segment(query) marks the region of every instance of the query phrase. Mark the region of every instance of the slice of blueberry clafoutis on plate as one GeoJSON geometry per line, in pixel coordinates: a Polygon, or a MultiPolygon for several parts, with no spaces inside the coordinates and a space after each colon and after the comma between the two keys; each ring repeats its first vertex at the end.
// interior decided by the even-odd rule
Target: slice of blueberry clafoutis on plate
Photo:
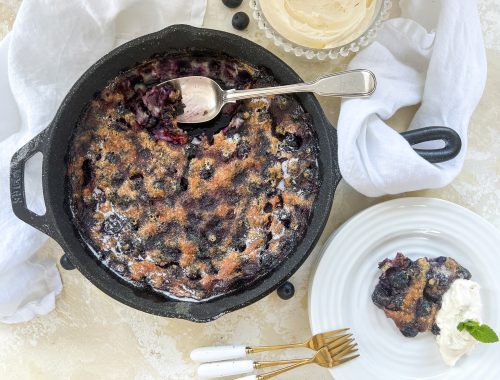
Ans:
{"type": "Polygon", "coordinates": [[[413,261],[399,252],[394,259],[386,259],[379,263],[379,268],[382,273],[372,295],[374,304],[384,311],[387,317],[392,319],[398,328],[405,337],[415,337],[418,333],[430,331],[435,335],[442,358],[447,365],[454,366],[463,355],[468,354],[473,350],[478,342],[485,343],[491,343],[498,342],[498,336],[488,325],[480,323],[482,310],[479,284],[471,280],[471,273],[452,258],[443,256],[431,259],[424,257],[413,261]]]}

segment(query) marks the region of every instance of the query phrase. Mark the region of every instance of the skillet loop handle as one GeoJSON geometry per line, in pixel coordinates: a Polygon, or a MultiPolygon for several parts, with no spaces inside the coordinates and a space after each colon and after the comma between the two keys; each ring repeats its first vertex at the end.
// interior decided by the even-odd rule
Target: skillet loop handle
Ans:
{"type": "Polygon", "coordinates": [[[39,215],[30,210],[27,206],[25,191],[24,177],[25,165],[28,160],[34,155],[39,152],[44,153],[44,145],[46,141],[45,137],[48,129],[45,129],[16,152],[11,159],[10,172],[10,193],[12,208],[15,215],[20,219],[44,233],[52,237],[52,231],[45,215],[39,215]]]}
{"type": "Polygon", "coordinates": [[[451,128],[440,126],[432,126],[404,132],[400,134],[412,145],[424,142],[442,140],[445,144],[444,148],[434,149],[420,149],[414,148],[415,152],[430,163],[438,163],[448,161],[456,157],[460,152],[462,144],[461,138],[457,132],[451,128]]]}
{"type": "MultiPolygon", "coordinates": [[[[45,153],[44,148],[46,145],[46,136],[48,132],[48,127],[40,133],[21,148],[14,154],[11,160],[10,171],[10,193],[12,209],[14,213],[18,218],[49,236],[57,240],[58,236],[46,214],[39,215],[30,210],[27,206],[25,193],[24,174],[26,162],[34,155],[39,152],[45,153]]],[[[61,265],[65,269],[75,269],[74,265],[70,261],[66,254],[60,258],[61,265]]]]}

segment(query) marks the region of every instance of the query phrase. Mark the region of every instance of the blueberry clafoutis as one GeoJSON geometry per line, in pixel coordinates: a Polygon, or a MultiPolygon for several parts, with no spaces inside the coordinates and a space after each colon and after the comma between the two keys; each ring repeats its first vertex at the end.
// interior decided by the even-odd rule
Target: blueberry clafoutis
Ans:
{"type": "Polygon", "coordinates": [[[306,231],[320,185],[318,161],[319,149],[311,118],[293,96],[276,96],[242,101],[223,109],[229,122],[213,134],[187,134],[177,123],[176,118],[183,110],[181,94],[172,87],[155,85],[168,79],[190,75],[210,76],[225,88],[246,88],[276,85],[276,81],[269,71],[229,57],[183,52],[148,60],[114,78],[94,98],[83,112],[69,146],[67,180],[68,204],[74,223],[82,238],[96,257],[116,275],[134,286],[146,287],[165,296],[193,301],[207,300],[248,286],[274,269],[294,250],[306,231]]]}
{"type": "Polygon", "coordinates": [[[422,258],[413,261],[399,252],[394,259],[386,259],[379,263],[379,268],[382,273],[372,295],[372,300],[376,306],[383,310],[388,318],[392,319],[403,335],[407,337],[415,337],[419,332],[431,331],[435,335],[439,335],[439,328],[435,322],[436,316],[441,307],[442,297],[456,279],[470,279],[471,275],[469,271],[463,267],[450,257],[422,258]]]}

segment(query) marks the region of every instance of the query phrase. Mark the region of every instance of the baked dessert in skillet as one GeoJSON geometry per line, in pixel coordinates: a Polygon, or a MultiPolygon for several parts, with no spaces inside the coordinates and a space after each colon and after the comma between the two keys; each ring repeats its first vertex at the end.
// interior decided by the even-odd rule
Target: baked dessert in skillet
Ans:
{"type": "Polygon", "coordinates": [[[422,258],[413,261],[400,253],[393,259],[386,259],[379,263],[379,268],[382,273],[372,295],[372,300],[376,306],[383,310],[388,318],[392,319],[403,335],[407,337],[415,337],[419,332],[432,331],[433,335],[438,335],[440,331],[435,321],[437,313],[441,307],[442,297],[456,279],[471,279],[471,273],[450,257],[422,258]]]}
{"type": "Polygon", "coordinates": [[[148,287],[167,296],[189,300],[206,300],[249,285],[272,270],[289,255],[300,241],[307,227],[319,187],[318,146],[310,117],[292,96],[278,96],[248,100],[223,109],[228,121],[224,128],[212,134],[188,134],[177,125],[176,116],[182,112],[182,99],[174,88],[154,86],[160,82],[185,75],[199,75],[211,77],[225,88],[263,87],[278,84],[268,71],[229,57],[183,53],[146,61],[114,79],[97,95],[82,114],[68,150],[67,192],[69,206],[76,228],[97,258],[123,280],[137,286],[148,287]]]}

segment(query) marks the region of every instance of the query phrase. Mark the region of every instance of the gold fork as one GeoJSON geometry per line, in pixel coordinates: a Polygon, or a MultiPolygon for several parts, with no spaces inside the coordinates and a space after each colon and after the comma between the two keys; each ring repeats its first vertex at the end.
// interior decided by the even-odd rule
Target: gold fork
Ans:
{"type": "Polygon", "coordinates": [[[193,361],[204,363],[225,360],[243,358],[248,354],[292,348],[308,348],[316,351],[334,341],[344,335],[338,335],[350,329],[346,328],[343,329],[334,330],[315,335],[305,342],[292,344],[267,346],[251,347],[247,347],[243,345],[229,346],[200,347],[192,351],[190,356],[193,361]]]}
{"type": "Polygon", "coordinates": [[[339,329],[317,334],[313,336],[308,340],[302,343],[289,344],[285,345],[262,346],[256,347],[247,347],[246,350],[247,354],[268,351],[284,349],[293,348],[308,348],[316,351],[327,345],[340,337],[336,336],[336,335],[349,330],[349,328],[345,328],[343,329],[339,329]]]}
{"type": "MultiPolygon", "coordinates": [[[[259,375],[252,375],[237,379],[238,380],[267,380],[281,374],[302,366],[314,363],[327,368],[332,368],[350,361],[360,356],[359,354],[351,355],[357,351],[356,344],[351,344],[353,339],[350,340],[341,345],[336,345],[336,347],[325,347],[319,350],[312,358],[299,360],[295,364],[267,373],[259,375]]],[[[281,361],[281,364],[286,364],[283,362],[293,362],[291,361],[281,361]]]]}
{"type": "MultiPolygon", "coordinates": [[[[290,370],[298,366],[312,363],[316,363],[323,366],[334,366],[335,362],[340,362],[344,357],[357,351],[356,344],[350,334],[346,334],[337,338],[335,341],[320,349],[313,358],[303,359],[284,360],[272,361],[255,361],[250,360],[226,361],[207,363],[201,364],[198,368],[198,376],[205,378],[216,378],[248,373],[253,371],[259,369],[275,366],[292,365],[286,369],[290,370]]],[[[278,372],[271,372],[272,376],[282,373],[283,369],[278,372]]]]}

